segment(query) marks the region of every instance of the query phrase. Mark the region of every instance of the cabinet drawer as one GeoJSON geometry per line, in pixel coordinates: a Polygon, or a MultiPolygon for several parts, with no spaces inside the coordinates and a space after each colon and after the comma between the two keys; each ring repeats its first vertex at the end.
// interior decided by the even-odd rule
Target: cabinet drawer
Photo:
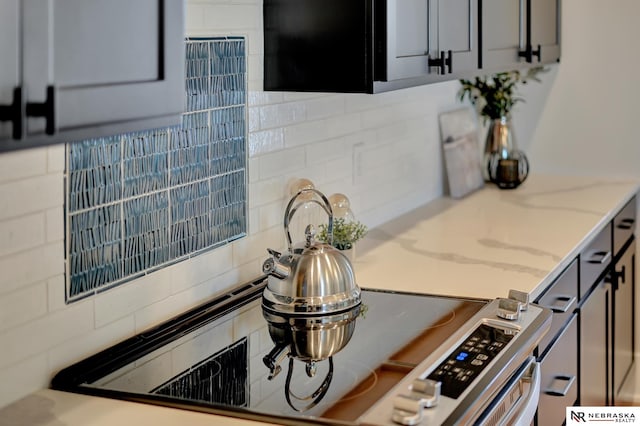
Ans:
{"type": "Polygon", "coordinates": [[[582,300],[586,294],[596,281],[605,269],[609,266],[612,259],[612,227],[610,222],[591,242],[580,254],[580,274],[579,299],[582,300]]]}
{"type": "Polygon", "coordinates": [[[567,323],[577,306],[578,278],[578,260],[576,258],[563,272],[560,276],[542,296],[537,300],[537,304],[543,307],[549,308],[553,311],[552,322],[549,331],[541,340],[538,347],[538,353],[542,355],[550,344],[556,337],[566,323],[567,323]]]}
{"type": "Polygon", "coordinates": [[[632,235],[634,233],[636,225],[636,198],[635,195],[615,217],[613,221],[613,240],[614,254],[617,256],[624,245],[632,235]]]}
{"type": "Polygon", "coordinates": [[[537,422],[538,426],[559,425],[564,423],[566,407],[571,406],[576,402],[578,393],[577,348],[577,314],[573,316],[568,325],[541,362],[541,391],[538,409],[537,422]]]}

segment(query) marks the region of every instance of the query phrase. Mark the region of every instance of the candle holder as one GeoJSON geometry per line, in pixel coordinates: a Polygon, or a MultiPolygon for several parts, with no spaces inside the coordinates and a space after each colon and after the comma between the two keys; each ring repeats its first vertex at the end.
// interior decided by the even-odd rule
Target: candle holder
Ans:
{"type": "Polygon", "coordinates": [[[489,159],[487,167],[488,174],[491,182],[495,183],[500,189],[513,189],[517,187],[526,180],[529,170],[529,163],[523,151],[513,150],[504,155],[497,153],[492,154],[489,159]]]}

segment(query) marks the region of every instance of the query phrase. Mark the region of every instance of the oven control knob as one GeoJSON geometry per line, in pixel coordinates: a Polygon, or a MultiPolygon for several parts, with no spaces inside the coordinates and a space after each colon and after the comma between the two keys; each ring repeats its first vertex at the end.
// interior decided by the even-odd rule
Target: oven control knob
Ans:
{"type": "Polygon", "coordinates": [[[500,318],[511,321],[515,321],[519,319],[520,315],[520,304],[518,301],[510,299],[505,299],[501,298],[499,301],[498,308],[496,314],[500,318]]]}
{"type": "Polygon", "coordinates": [[[422,419],[423,409],[433,407],[437,405],[439,401],[441,392],[441,382],[428,379],[415,379],[412,384],[409,395],[397,395],[394,399],[394,408],[392,416],[392,420],[396,423],[403,425],[408,425],[412,426],[418,424],[422,419]]]}
{"type": "Polygon", "coordinates": [[[528,309],[529,303],[529,294],[525,292],[520,291],[511,289],[508,294],[508,298],[516,301],[519,302],[521,311],[525,311],[528,309]]]}

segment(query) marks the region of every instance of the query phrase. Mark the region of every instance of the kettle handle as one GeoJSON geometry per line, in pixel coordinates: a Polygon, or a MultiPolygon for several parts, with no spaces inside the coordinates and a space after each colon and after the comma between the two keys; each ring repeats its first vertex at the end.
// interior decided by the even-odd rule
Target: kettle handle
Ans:
{"type": "Polygon", "coordinates": [[[332,246],[333,238],[333,213],[331,205],[326,196],[321,192],[313,188],[303,188],[292,197],[286,208],[284,218],[284,226],[286,233],[289,253],[292,251],[292,238],[289,230],[289,226],[291,219],[298,209],[304,202],[300,203],[294,207],[293,206],[296,199],[302,194],[312,192],[322,199],[324,205],[317,200],[313,199],[306,202],[312,202],[318,204],[328,214],[328,229],[327,227],[328,244],[332,246]]]}
{"type": "Polygon", "coordinates": [[[291,382],[293,374],[294,362],[294,358],[290,356],[289,365],[285,386],[285,397],[287,402],[291,408],[298,412],[304,412],[316,406],[325,396],[328,390],[332,380],[334,368],[332,355],[328,358],[329,364],[329,369],[327,374],[320,386],[310,395],[303,397],[296,396],[291,390],[291,382]],[[306,401],[310,400],[312,401],[303,407],[296,407],[293,403],[291,397],[292,397],[299,401],[306,401]]]}

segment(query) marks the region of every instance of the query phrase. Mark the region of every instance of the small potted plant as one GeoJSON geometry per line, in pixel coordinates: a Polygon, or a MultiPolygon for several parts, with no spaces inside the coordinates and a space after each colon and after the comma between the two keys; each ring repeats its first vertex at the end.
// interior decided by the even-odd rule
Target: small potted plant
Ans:
{"type": "MultiPolygon", "coordinates": [[[[357,241],[365,236],[368,230],[366,226],[357,220],[348,220],[344,218],[335,218],[333,222],[333,238],[332,245],[340,250],[346,251],[347,256],[353,261],[354,246],[357,241]]],[[[328,242],[328,224],[320,224],[317,239],[326,243],[328,242]]]]}

